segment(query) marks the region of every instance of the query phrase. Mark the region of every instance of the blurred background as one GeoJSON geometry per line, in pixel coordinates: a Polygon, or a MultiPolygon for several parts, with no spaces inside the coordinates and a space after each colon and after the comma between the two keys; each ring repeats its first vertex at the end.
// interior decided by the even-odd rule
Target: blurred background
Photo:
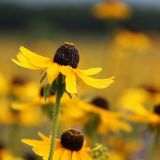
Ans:
{"type": "MultiPolygon", "coordinates": [[[[13,63],[10,59],[15,57],[21,45],[35,52],[48,57],[53,57],[56,50],[63,42],[73,42],[79,50],[80,56],[80,68],[85,69],[95,67],[103,67],[103,72],[99,75],[103,77],[115,76],[115,82],[109,88],[102,90],[93,89],[82,85],[79,90],[79,95],[89,98],[96,96],[102,96],[108,99],[114,110],[117,110],[119,98],[129,88],[135,88],[145,86],[152,86],[156,88],[160,87],[160,29],[160,0],[84,0],[0,0],[0,71],[7,84],[11,85],[15,77],[21,77],[26,80],[34,82],[39,82],[40,74],[21,68],[13,63]]],[[[15,126],[8,129],[3,121],[1,123],[2,134],[0,136],[0,140],[4,143],[9,144],[7,136],[18,136],[10,133],[15,133],[15,126]]],[[[35,127],[28,129],[23,128],[20,138],[31,135],[32,137],[36,137],[36,132],[40,129],[49,134],[49,129],[45,126],[41,126],[37,128],[35,127]]],[[[1,90],[1,97],[4,97],[5,90],[1,90]]],[[[136,160],[140,160],[137,155],[131,158],[136,160]]],[[[19,155],[18,151],[12,147],[13,151],[19,155]]],[[[19,146],[21,140],[17,140],[19,146]]],[[[132,159],[130,158],[125,158],[125,160],[132,159]]],[[[5,87],[3,84],[1,88],[5,87]]],[[[115,158],[114,160],[120,160],[115,158]]]]}

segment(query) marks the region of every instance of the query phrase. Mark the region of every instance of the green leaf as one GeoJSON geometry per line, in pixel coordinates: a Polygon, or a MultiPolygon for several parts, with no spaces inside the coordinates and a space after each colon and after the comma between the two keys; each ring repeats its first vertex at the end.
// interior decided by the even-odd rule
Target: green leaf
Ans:
{"type": "Polygon", "coordinates": [[[58,85],[57,80],[56,80],[52,83],[51,87],[51,91],[55,93],[57,91],[58,85]]]}
{"type": "Polygon", "coordinates": [[[93,159],[98,160],[105,160],[109,158],[109,156],[108,149],[104,146],[100,144],[97,144],[92,148],[90,153],[93,158],[93,159]]]}
{"type": "Polygon", "coordinates": [[[46,77],[47,75],[47,72],[45,72],[40,81],[41,84],[46,77]]]}
{"type": "Polygon", "coordinates": [[[51,94],[50,85],[48,83],[44,88],[43,93],[44,98],[45,96],[45,101],[51,94]]]}

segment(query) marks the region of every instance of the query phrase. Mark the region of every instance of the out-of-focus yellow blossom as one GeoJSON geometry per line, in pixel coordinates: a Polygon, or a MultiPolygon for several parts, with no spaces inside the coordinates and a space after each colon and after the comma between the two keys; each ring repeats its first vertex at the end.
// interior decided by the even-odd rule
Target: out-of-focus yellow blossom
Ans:
{"type": "Polygon", "coordinates": [[[78,78],[85,82],[88,85],[100,89],[105,88],[110,85],[113,81],[113,77],[106,79],[96,79],[89,76],[94,75],[98,73],[103,69],[99,68],[94,68],[85,70],[81,70],[77,68],[79,61],[79,54],[73,43],[70,43],[66,42],[58,48],[55,55],[53,59],[41,56],[23,47],[20,47],[20,51],[17,55],[18,60],[12,59],[14,63],[22,67],[38,71],[45,72],[45,73],[48,78],[49,85],[50,84],[51,84],[56,80],[60,73],[61,74],[65,76],[66,89],[68,93],[77,93],[77,84],[76,79],[78,78]]]}
{"type": "Polygon", "coordinates": [[[0,96],[6,95],[8,92],[8,81],[4,76],[4,75],[0,73],[0,96]]]}
{"type": "MultiPolygon", "coordinates": [[[[73,109],[75,116],[74,116],[71,114],[70,118],[68,115],[68,119],[71,119],[75,124],[77,123],[76,120],[80,120],[81,122],[85,121],[85,122],[90,118],[92,114],[98,115],[100,122],[98,126],[98,132],[102,134],[104,134],[108,132],[117,132],[121,130],[127,132],[131,132],[132,128],[131,127],[127,122],[123,121],[123,114],[119,112],[113,112],[108,110],[102,106],[99,106],[86,102],[75,97],[72,101],[69,101],[65,104],[64,104],[66,107],[65,114],[69,114],[66,112],[70,112],[73,109]],[[74,103],[75,105],[72,104],[74,103]]],[[[79,124],[79,121],[78,122],[79,124]]]]}
{"type": "Polygon", "coordinates": [[[151,46],[151,41],[149,37],[145,34],[140,32],[137,32],[125,30],[117,34],[114,40],[117,46],[125,50],[130,51],[135,51],[139,53],[146,53],[151,46]]]}
{"type": "Polygon", "coordinates": [[[24,160],[22,158],[14,156],[12,153],[5,149],[0,149],[0,160],[24,160]]]}
{"type": "Polygon", "coordinates": [[[131,8],[126,4],[118,1],[112,0],[108,0],[108,1],[106,0],[106,1],[95,5],[94,9],[93,7],[94,14],[97,18],[104,19],[119,20],[123,20],[129,18],[131,15],[131,8]]]}
{"type": "Polygon", "coordinates": [[[19,110],[12,108],[11,104],[10,103],[7,99],[5,100],[4,98],[4,101],[1,101],[0,114],[0,123],[7,124],[17,124],[27,126],[34,126],[38,125],[42,123],[43,116],[42,112],[40,108],[31,108],[33,109],[27,108],[19,110]]]}
{"type": "Polygon", "coordinates": [[[125,110],[123,111],[127,111],[129,121],[130,120],[136,122],[147,123],[151,124],[155,126],[155,125],[160,124],[160,117],[159,113],[156,113],[155,108],[152,106],[147,106],[151,104],[149,103],[151,102],[147,103],[150,99],[149,93],[147,92],[143,89],[128,89],[125,94],[121,97],[119,101],[119,106],[122,107],[120,108],[125,110]]]}
{"type": "MultiPolygon", "coordinates": [[[[89,154],[89,148],[84,145],[84,139],[83,134],[79,131],[71,129],[67,131],[62,134],[61,139],[56,139],[55,149],[54,152],[55,152],[54,156],[54,160],[69,160],[67,159],[74,160],[78,160],[83,159],[88,160],[92,160],[91,156],[89,154]]],[[[39,137],[40,136],[42,140],[23,139],[22,142],[32,147],[34,152],[38,155],[42,157],[43,157],[44,160],[47,160],[49,155],[50,144],[51,138],[49,137],[44,136],[42,133],[39,133],[39,137]]]]}

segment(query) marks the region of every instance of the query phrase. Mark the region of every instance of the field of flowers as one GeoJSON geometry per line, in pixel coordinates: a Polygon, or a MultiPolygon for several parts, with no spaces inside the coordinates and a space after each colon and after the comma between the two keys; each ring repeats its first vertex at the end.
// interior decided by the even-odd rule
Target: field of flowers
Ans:
{"type": "Polygon", "coordinates": [[[129,20],[134,13],[131,7],[121,1],[110,0],[95,4],[90,11],[93,17],[101,21],[105,21],[106,31],[102,34],[93,34],[82,31],[78,33],[62,31],[52,33],[54,36],[39,36],[35,37],[30,35],[19,33],[1,33],[0,42],[0,118],[0,160],[37,160],[41,159],[48,160],[160,160],[160,76],[159,72],[160,64],[160,40],[158,31],[148,31],[138,30],[135,26],[123,27],[120,22],[129,20]]]}

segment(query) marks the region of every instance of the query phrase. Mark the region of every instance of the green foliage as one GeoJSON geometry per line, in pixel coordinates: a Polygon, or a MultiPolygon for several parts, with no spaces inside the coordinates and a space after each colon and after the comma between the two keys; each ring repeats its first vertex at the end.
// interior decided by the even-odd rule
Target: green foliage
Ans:
{"type": "Polygon", "coordinates": [[[100,144],[97,144],[92,148],[90,153],[94,160],[107,160],[109,156],[108,151],[108,149],[104,146],[100,144]]]}

